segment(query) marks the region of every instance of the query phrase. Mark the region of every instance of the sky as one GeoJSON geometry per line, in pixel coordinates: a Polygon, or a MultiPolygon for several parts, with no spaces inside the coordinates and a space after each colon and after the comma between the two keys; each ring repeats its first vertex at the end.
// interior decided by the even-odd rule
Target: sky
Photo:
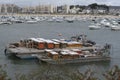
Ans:
{"type": "Polygon", "coordinates": [[[120,6],[120,0],[0,0],[0,3],[12,3],[16,4],[20,6],[33,5],[46,4],[59,5],[63,5],[65,4],[72,5],[70,4],[75,5],[88,5],[92,3],[104,4],[109,5],[120,6]]]}

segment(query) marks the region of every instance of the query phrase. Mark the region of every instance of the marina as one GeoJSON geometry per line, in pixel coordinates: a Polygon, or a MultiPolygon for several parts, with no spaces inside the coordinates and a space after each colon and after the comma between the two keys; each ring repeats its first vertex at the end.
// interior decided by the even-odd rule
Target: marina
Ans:
{"type": "Polygon", "coordinates": [[[78,22],[83,21],[88,22],[86,21],[91,21],[91,23],[89,23],[88,28],[90,30],[95,30],[106,29],[106,28],[112,31],[120,31],[120,28],[119,17],[115,16],[112,16],[112,17],[108,15],[104,16],[103,14],[103,16],[97,15],[95,16],[91,15],[93,16],[89,15],[59,15],[61,14],[51,15],[47,14],[41,15],[35,15],[29,14],[31,15],[24,15],[26,14],[22,15],[23,14],[19,15],[21,14],[17,15],[0,15],[0,20],[1,18],[0,25],[6,25],[21,24],[41,24],[42,22],[55,23],[61,23],[59,24],[66,23],[73,23],[77,21],[78,22]]]}
{"type": "Polygon", "coordinates": [[[112,80],[117,79],[115,80],[120,80],[120,43],[120,36],[119,38],[120,32],[120,1],[116,0],[112,1],[105,0],[107,1],[93,0],[95,1],[69,0],[60,1],[48,0],[41,1],[25,0],[13,0],[3,1],[1,0],[0,3],[0,80],[112,80]]]}
{"type": "MultiPolygon", "coordinates": [[[[21,40],[32,38],[40,38],[49,39],[51,40],[55,38],[58,39],[66,39],[64,40],[70,39],[70,37],[75,35],[78,34],[86,34],[89,39],[94,41],[99,44],[104,46],[107,43],[111,44],[113,48],[111,50],[110,59],[108,56],[108,60],[94,61],[88,62],[80,62],[69,64],[64,64],[60,66],[54,65],[55,66],[50,65],[52,68],[53,66],[55,70],[56,68],[58,72],[62,71],[61,67],[62,68],[67,68],[68,72],[74,71],[79,69],[79,70],[83,71],[89,68],[93,69],[94,70],[100,75],[109,68],[114,65],[117,64],[119,65],[119,44],[118,44],[120,39],[119,38],[119,31],[111,31],[111,28],[108,28],[103,26],[98,30],[89,30],[88,26],[92,24],[90,23],[93,23],[92,19],[94,19],[94,17],[90,18],[90,17],[83,18],[85,17],[79,18],[79,19],[74,21],[73,23],[69,23],[65,21],[60,22],[62,23],[54,22],[47,22],[45,19],[44,21],[32,24],[23,23],[17,24],[19,23],[14,23],[10,25],[0,25],[0,29],[1,43],[0,42],[1,48],[0,46],[1,52],[1,64],[6,64],[8,65],[7,70],[9,75],[13,77],[13,72],[19,73],[19,72],[27,74],[32,70],[37,70],[42,68],[48,70],[49,70],[53,71],[49,68],[44,68],[48,65],[43,63],[46,63],[46,61],[41,62],[41,61],[39,58],[37,61],[39,61],[40,62],[36,62],[36,58],[36,56],[41,57],[41,56],[34,54],[30,55],[33,56],[31,57],[27,55],[19,55],[17,56],[23,58],[23,59],[8,57],[5,56],[4,51],[4,50],[8,44],[13,43],[19,42],[21,40]],[[29,59],[25,59],[29,57],[30,59],[29,59]],[[31,59],[34,57],[35,59],[31,59]],[[69,67],[69,71],[68,69],[69,67]],[[107,62],[108,61],[110,62],[107,62]]],[[[105,18],[103,17],[101,18],[96,18],[99,20],[97,20],[98,22],[105,18]]],[[[112,18],[114,17],[108,19],[112,20],[116,20],[116,18],[112,18]]],[[[31,48],[27,48],[27,51],[31,50],[31,48]]],[[[23,51],[19,51],[19,48],[18,51],[21,52],[23,51]]],[[[47,64],[51,64],[53,63],[49,63],[47,64]]],[[[119,18],[118,16],[117,21],[119,18]]],[[[72,49],[67,49],[70,50],[72,49]]],[[[43,59],[46,60],[48,59],[43,59]]],[[[97,46],[99,46],[98,44],[97,46]]],[[[85,59],[83,60],[85,61],[85,59]]]]}

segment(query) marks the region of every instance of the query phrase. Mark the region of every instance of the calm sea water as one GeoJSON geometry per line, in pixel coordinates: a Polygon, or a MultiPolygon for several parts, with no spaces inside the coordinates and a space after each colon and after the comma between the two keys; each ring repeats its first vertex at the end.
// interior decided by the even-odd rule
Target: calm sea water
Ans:
{"type": "Polygon", "coordinates": [[[89,31],[88,26],[91,22],[92,21],[77,21],[73,23],[61,22],[63,23],[47,22],[42,22],[35,24],[24,24],[26,23],[20,24],[4,25],[0,25],[0,64],[2,65],[7,64],[7,66],[5,69],[8,73],[9,76],[13,78],[15,73],[21,73],[21,74],[25,73],[25,74],[30,72],[33,71],[43,69],[50,70],[57,69],[55,70],[59,72],[61,71],[66,72],[64,73],[69,72],[77,70],[79,70],[82,72],[86,71],[89,67],[90,68],[98,74],[98,76],[100,75],[110,68],[114,65],[119,65],[120,67],[120,31],[111,31],[111,30],[106,28],[98,30],[90,30],[89,31]],[[63,38],[67,39],[76,34],[86,34],[88,38],[88,39],[96,41],[96,43],[100,44],[102,45],[106,43],[110,43],[112,46],[112,55],[111,53],[112,58],[110,62],[101,62],[83,63],[75,64],[57,65],[50,65],[47,67],[45,67],[49,65],[45,64],[41,63],[39,64],[34,60],[26,60],[10,59],[4,55],[4,49],[7,44],[11,42],[15,42],[20,40],[21,39],[29,38],[34,37],[42,37],[48,39],[59,38],[63,38]],[[61,32],[62,36],[58,36],[61,32]]]}

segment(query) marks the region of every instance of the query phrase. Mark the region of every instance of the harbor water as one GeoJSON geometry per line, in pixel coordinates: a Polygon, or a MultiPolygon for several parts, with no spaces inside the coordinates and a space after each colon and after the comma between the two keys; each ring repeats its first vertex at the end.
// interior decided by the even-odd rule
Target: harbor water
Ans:
{"type": "MultiPolygon", "coordinates": [[[[63,22],[59,23],[55,22],[48,22],[46,21],[34,24],[28,24],[24,23],[8,25],[0,25],[0,65],[7,65],[5,68],[5,69],[8,73],[8,75],[14,79],[14,77],[16,73],[27,74],[33,71],[37,71],[42,69],[48,71],[46,70],[51,70],[55,69],[56,72],[64,72],[62,73],[70,72],[68,73],[73,72],[79,70],[82,72],[83,72],[90,68],[91,69],[97,73],[97,76],[101,76],[105,71],[109,70],[112,66],[116,65],[120,66],[120,43],[120,39],[119,34],[120,36],[120,31],[111,31],[111,30],[107,28],[103,28],[99,30],[90,30],[88,29],[88,25],[90,25],[91,21],[86,21],[80,20],[82,21],[75,21],[72,23],[63,22]],[[35,37],[37,38],[40,37],[47,39],[55,39],[53,38],[59,39],[61,38],[68,39],[72,36],[76,35],[77,34],[86,34],[88,39],[92,40],[101,45],[108,43],[112,45],[111,56],[112,57],[110,62],[99,62],[81,63],[73,64],[55,65],[49,65],[49,67],[48,68],[48,64],[41,63],[37,63],[37,61],[35,60],[22,60],[13,58],[9,58],[4,55],[4,50],[6,45],[12,42],[15,42],[20,40],[23,39],[35,37]],[[60,34],[62,35],[59,35],[60,34]]],[[[42,71],[41,72],[42,74],[42,71]]]]}

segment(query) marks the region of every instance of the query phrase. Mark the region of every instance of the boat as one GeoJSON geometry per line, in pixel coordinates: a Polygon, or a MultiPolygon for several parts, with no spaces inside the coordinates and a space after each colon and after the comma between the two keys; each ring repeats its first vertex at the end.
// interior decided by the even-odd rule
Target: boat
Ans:
{"type": "Polygon", "coordinates": [[[72,23],[76,20],[73,18],[66,18],[65,20],[69,23],[72,23]]]}
{"type": "Polygon", "coordinates": [[[110,27],[111,25],[111,24],[108,20],[104,19],[103,20],[102,19],[100,23],[102,24],[102,25],[106,27],[110,27]]]}
{"type": "Polygon", "coordinates": [[[31,24],[37,23],[37,21],[35,20],[29,20],[27,21],[26,22],[26,23],[31,24]]]}
{"type": "Polygon", "coordinates": [[[112,25],[111,28],[112,31],[120,31],[120,29],[119,25],[112,25]]]}
{"type": "Polygon", "coordinates": [[[2,25],[6,25],[4,24],[8,25],[13,24],[11,22],[7,21],[1,21],[0,24],[2,25]]]}
{"type": "Polygon", "coordinates": [[[88,26],[90,30],[99,30],[101,28],[100,24],[96,24],[98,23],[88,26]]]}
{"type": "Polygon", "coordinates": [[[24,23],[24,21],[23,20],[15,19],[11,21],[14,23],[24,23]]]}
{"type": "Polygon", "coordinates": [[[100,48],[102,49],[95,47],[88,47],[84,48],[70,49],[63,49],[59,51],[50,50],[46,50],[46,52],[44,56],[39,55],[39,54],[35,56],[39,59],[39,62],[42,62],[40,61],[45,62],[51,64],[61,64],[76,63],[88,62],[103,61],[110,61],[110,57],[109,55],[110,53],[108,45],[107,45],[105,46],[103,47],[105,48],[100,48]]]}
{"type": "Polygon", "coordinates": [[[63,22],[64,20],[61,18],[56,18],[55,21],[59,23],[63,22]]]}
{"type": "Polygon", "coordinates": [[[72,36],[71,39],[65,40],[67,39],[52,39],[36,38],[30,38],[23,40],[21,40],[18,42],[8,44],[8,46],[6,46],[5,51],[4,50],[6,56],[13,56],[22,59],[31,59],[35,58],[39,60],[39,61],[46,62],[51,64],[62,63],[60,64],[73,63],[95,61],[103,61],[110,60],[110,52],[111,46],[108,44],[107,44],[104,46],[97,46],[95,42],[90,40],[88,40],[86,39],[86,35],[75,35],[77,36],[72,36]]]}

